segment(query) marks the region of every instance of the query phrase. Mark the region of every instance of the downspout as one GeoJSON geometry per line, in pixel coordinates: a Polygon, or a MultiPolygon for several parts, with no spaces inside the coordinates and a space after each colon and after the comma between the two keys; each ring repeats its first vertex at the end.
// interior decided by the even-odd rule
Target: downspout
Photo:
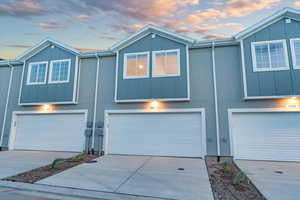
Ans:
{"type": "MultiPolygon", "coordinates": [[[[96,119],[97,107],[98,91],[99,74],[100,60],[99,54],[98,56],[97,54],[95,55],[97,59],[96,76],[95,92],[94,101],[94,108],[93,121],[92,138],[92,150],[91,148],[92,153],[94,153],[95,145],[95,139],[96,123],[96,119]]],[[[101,149],[100,151],[102,151],[101,149]]]]}
{"type": "Polygon", "coordinates": [[[5,127],[7,118],[7,114],[8,106],[10,95],[12,81],[13,73],[14,69],[12,65],[8,62],[8,66],[10,67],[10,73],[9,84],[7,92],[6,102],[5,107],[3,121],[1,133],[0,142],[0,150],[2,150],[2,146],[5,127]]]}
{"type": "Polygon", "coordinates": [[[218,158],[220,155],[220,146],[219,129],[219,120],[218,103],[217,85],[216,76],[216,70],[215,53],[215,43],[216,42],[212,41],[212,59],[213,73],[214,95],[215,112],[216,124],[217,143],[217,152],[218,158]]]}

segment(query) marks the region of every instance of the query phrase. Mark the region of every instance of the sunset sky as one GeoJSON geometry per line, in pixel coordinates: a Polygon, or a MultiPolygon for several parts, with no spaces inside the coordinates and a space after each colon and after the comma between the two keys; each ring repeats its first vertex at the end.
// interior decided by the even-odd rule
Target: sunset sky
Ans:
{"type": "Polygon", "coordinates": [[[300,9],[300,1],[290,0],[0,0],[0,58],[8,59],[12,59],[32,46],[47,37],[60,41],[83,51],[90,51],[108,48],[118,41],[148,24],[152,24],[164,27],[199,40],[204,39],[224,38],[229,37],[280,9],[287,7],[291,7],[300,9]]]}

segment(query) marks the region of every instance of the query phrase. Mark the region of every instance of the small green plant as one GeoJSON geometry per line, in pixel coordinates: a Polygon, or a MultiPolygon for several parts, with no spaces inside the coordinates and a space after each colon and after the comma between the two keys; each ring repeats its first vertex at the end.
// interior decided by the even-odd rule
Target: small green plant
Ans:
{"type": "Polygon", "coordinates": [[[81,154],[75,157],[73,157],[68,161],[73,162],[79,162],[84,160],[84,156],[86,155],[83,154],[81,154]]]}
{"type": "Polygon", "coordinates": [[[246,176],[243,172],[239,172],[235,174],[234,173],[232,180],[233,185],[235,185],[239,184],[244,181],[246,180],[246,176]]]}
{"type": "Polygon", "coordinates": [[[223,169],[226,174],[231,174],[232,172],[232,168],[230,163],[226,162],[224,162],[223,165],[223,169]]]}
{"type": "Polygon", "coordinates": [[[51,167],[52,169],[57,168],[59,164],[65,161],[65,159],[61,158],[58,158],[54,159],[51,165],[51,167]]]}

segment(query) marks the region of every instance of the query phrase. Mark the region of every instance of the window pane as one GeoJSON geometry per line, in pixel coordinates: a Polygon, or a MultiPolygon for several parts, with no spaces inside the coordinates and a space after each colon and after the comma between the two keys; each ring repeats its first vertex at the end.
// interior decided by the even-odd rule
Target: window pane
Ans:
{"type": "Polygon", "coordinates": [[[54,64],[53,62],[52,68],[51,81],[57,81],[59,80],[59,76],[60,64],[59,62],[55,62],[54,64]]]}
{"type": "Polygon", "coordinates": [[[38,65],[34,64],[36,65],[31,65],[30,80],[29,82],[32,83],[36,82],[37,74],[38,65]]]}
{"type": "Polygon", "coordinates": [[[38,71],[37,83],[38,82],[44,82],[45,80],[46,68],[46,64],[39,64],[38,71]]]}
{"type": "Polygon", "coordinates": [[[166,64],[166,68],[165,70],[166,74],[173,75],[171,74],[175,75],[173,74],[178,74],[179,67],[178,64],[178,57],[177,52],[169,52],[167,53],[166,64]]]}
{"type": "Polygon", "coordinates": [[[265,45],[257,45],[255,46],[256,60],[257,68],[268,68],[270,67],[269,58],[268,50],[268,46],[267,44],[265,45]]]}
{"type": "Polygon", "coordinates": [[[126,75],[128,77],[132,77],[147,76],[148,68],[148,58],[147,54],[140,54],[136,55],[127,55],[127,63],[126,70],[127,68],[126,75]]]}
{"type": "Polygon", "coordinates": [[[155,53],[155,61],[154,74],[157,75],[164,75],[166,73],[165,66],[165,53],[155,53]]]}
{"type": "Polygon", "coordinates": [[[285,60],[283,45],[283,43],[271,43],[270,46],[271,65],[272,68],[285,67],[286,67],[285,60]]]}
{"type": "Polygon", "coordinates": [[[147,68],[148,63],[147,56],[146,54],[141,54],[143,55],[138,55],[137,58],[137,75],[140,76],[146,76],[147,74],[147,70],[148,66],[147,68]]]}
{"type": "Polygon", "coordinates": [[[63,61],[65,62],[61,62],[60,71],[60,81],[66,81],[68,78],[68,72],[69,62],[67,61],[63,61]]]}
{"type": "Polygon", "coordinates": [[[299,66],[300,66],[300,41],[294,41],[294,46],[296,61],[296,65],[299,66]]]}

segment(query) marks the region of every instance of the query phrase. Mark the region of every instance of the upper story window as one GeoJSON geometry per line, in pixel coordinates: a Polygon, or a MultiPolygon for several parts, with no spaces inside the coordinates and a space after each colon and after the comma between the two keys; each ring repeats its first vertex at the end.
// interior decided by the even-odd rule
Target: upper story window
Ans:
{"type": "Polygon", "coordinates": [[[179,49],[175,49],[177,50],[169,50],[157,51],[153,51],[152,55],[153,57],[152,77],[160,77],[175,76],[179,76],[180,74],[180,53],[179,49]]]}
{"type": "Polygon", "coordinates": [[[62,83],[69,82],[70,70],[71,63],[70,59],[66,59],[68,60],[57,60],[51,61],[50,66],[50,72],[49,83],[62,83]]]}
{"type": "Polygon", "coordinates": [[[300,38],[290,39],[291,48],[293,63],[293,68],[296,69],[300,69],[300,38]]]}
{"type": "Polygon", "coordinates": [[[27,76],[27,85],[31,85],[44,84],[46,83],[46,78],[48,62],[36,62],[32,63],[29,63],[28,71],[27,76]]]}
{"type": "Polygon", "coordinates": [[[276,41],[271,41],[255,42],[251,43],[252,56],[253,64],[253,70],[254,72],[263,71],[268,71],[285,70],[289,69],[287,50],[286,41],[284,40],[274,40],[276,41]]]}
{"type": "Polygon", "coordinates": [[[125,79],[136,78],[147,78],[149,75],[149,52],[141,52],[137,53],[129,53],[124,55],[124,71],[123,76],[125,79]]]}

